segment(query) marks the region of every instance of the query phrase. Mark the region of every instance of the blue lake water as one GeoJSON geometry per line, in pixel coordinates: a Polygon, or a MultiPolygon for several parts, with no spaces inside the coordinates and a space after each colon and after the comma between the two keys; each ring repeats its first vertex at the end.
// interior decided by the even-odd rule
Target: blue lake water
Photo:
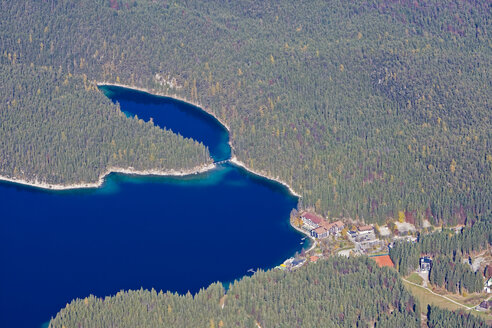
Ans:
{"type": "Polygon", "coordinates": [[[230,158],[231,154],[231,150],[229,144],[229,137],[227,129],[218,122],[218,120],[201,109],[188,103],[171,98],[153,95],[148,93],[121,87],[105,85],[99,88],[107,97],[120,104],[120,108],[129,116],[137,116],[145,121],[153,120],[156,125],[168,129],[185,137],[193,139],[201,142],[207,146],[214,161],[221,161],[230,158]]]}
{"type": "MultiPolygon", "coordinates": [[[[117,174],[108,175],[102,188],[65,191],[47,191],[11,183],[0,183],[0,327],[40,327],[74,298],[83,298],[91,294],[103,297],[125,289],[153,288],[181,292],[195,292],[213,282],[240,279],[251,268],[271,268],[301,249],[301,235],[290,226],[288,220],[290,211],[297,206],[297,198],[289,194],[284,186],[254,175],[241,168],[225,163],[206,173],[181,177],[140,177],[117,174]]],[[[112,96],[128,114],[137,114],[140,118],[153,117],[154,123],[186,136],[196,123],[206,135],[195,134],[194,138],[208,145],[215,160],[221,160],[229,156],[231,150],[224,144],[223,127],[202,112],[197,115],[193,106],[166,98],[162,102],[154,96],[123,89],[113,91],[112,96]],[[159,111],[184,111],[183,131],[179,125],[169,126],[159,111]],[[216,126],[216,137],[208,138],[207,126],[216,126]]]]}

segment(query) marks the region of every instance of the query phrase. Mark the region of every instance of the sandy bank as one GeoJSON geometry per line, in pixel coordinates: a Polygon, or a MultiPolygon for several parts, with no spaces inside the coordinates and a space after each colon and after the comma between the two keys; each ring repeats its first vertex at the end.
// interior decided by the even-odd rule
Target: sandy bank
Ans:
{"type": "Polygon", "coordinates": [[[275,181],[283,185],[287,188],[288,188],[289,192],[293,195],[300,198],[302,196],[292,189],[292,187],[285,182],[279,178],[274,178],[265,173],[260,171],[256,171],[249,168],[234,155],[233,155],[229,161],[233,163],[244,168],[248,171],[253,173],[257,175],[273,181],[275,181]]]}
{"type": "Polygon", "coordinates": [[[143,175],[166,176],[184,176],[202,173],[211,170],[217,166],[214,164],[209,164],[207,165],[202,165],[189,170],[173,170],[175,169],[167,170],[137,170],[132,167],[125,168],[111,167],[109,168],[99,177],[97,182],[84,182],[72,184],[52,184],[47,182],[39,181],[38,179],[32,180],[26,180],[15,178],[0,176],[0,180],[34,187],[43,189],[56,190],[63,190],[87,188],[99,188],[104,182],[105,177],[111,173],[121,173],[131,175],[143,175]]]}
{"type": "Polygon", "coordinates": [[[199,108],[210,115],[216,120],[223,126],[224,126],[228,133],[229,139],[228,143],[232,152],[234,148],[230,139],[231,130],[227,123],[222,120],[216,116],[213,112],[207,109],[208,108],[199,103],[191,101],[176,94],[168,94],[157,91],[139,87],[117,83],[103,82],[95,82],[97,86],[115,86],[138,91],[144,92],[152,95],[170,98],[178,100],[192,105],[199,108]]]}
{"type": "Polygon", "coordinates": [[[226,128],[230,135],[230,129],[228,125],[224,121],[219,118],[211,111],[201,104],[196,102],[191,101],[176,94],[168,94],[160,92],[156,90],[152,90],[144,88],[116,83],[104,82],[95,82],[97,86],[115,86],[138,91],[144,92],[152,95],[170,98],[178,100],[192,105],[199,108],[207,113],[211,115],[226,128]]]}
{"type": "MultiPolygon", "coordinates": [[[[175,94],[169,94],[161,93],[155,90],[151,90],[144,88],[116,83],[106,82],[94,82],[99,86],[115,86],[148,93],[153,95],[171,98],[191,104],[201,109],[212,116],[220,123],[226,128],[230,136],[231,132],[228,125],[200,103],[197,103],[181,97],[175,94]]],[[[244,168],[250,172],[263,177],[277,182],[287,187],[291,194],[297,197],[303,197],[296,192],[293,188],[284,181],[278,178],[273,178],[263,172],[253,170],[249,168],[234,155],[234,148],[229,137],[229,145],[231,148],[232,155],[230,161],[235,164],[244,168]]]]}
{"type": "Polygon", "coordinates": [[[291,226],[295,229],[301,233],[305,235],[310,239],[312,240],[312,244],[310,248],[304,251],[307,252],[308,252],[312,250],[316,247],[316,239],[310,235],[307,231],[303,230],[302,229],[297,227],[293,224],[291,222],[291,226]]]}

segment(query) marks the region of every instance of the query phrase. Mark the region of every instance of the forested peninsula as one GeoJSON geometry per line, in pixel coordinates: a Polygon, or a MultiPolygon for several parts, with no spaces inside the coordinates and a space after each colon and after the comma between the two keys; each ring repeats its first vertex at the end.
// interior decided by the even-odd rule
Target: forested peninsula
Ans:
{"type": "Polygon", "coordinates": [[[247,277],[233,283],[227,292],[221,284],[214,284],[193,296],[142,290],[125,292],[103,299],[92,296],[76,300],[60,311],[50,324],[49,328],[68,327],[196,327],[304,327],[369,327],[376,322],[378,327],[420,327],[420,314],[416,300],[404,287],[396,272],[387,268],[380,268],[369,258],[346,259],[342,258],[331,259],[303,267],[293,273],[277,270],[256,273],[253,277],[247,277]]]}
{"type": "Polygon", "coordinates": [[[418,300],[407,291],[395,270],[377,266],[375,262],[367,257],[357,258],[333,257],[327,260],[308,264],[293,272],[277,270],[259,271],[253,276],[234,282],[226,292],[220,283],[213,284],[194,295],[182,295],[152,290],[122,291],[114,296],[102,298],[92,296],[72,301],[51,320],[49,328],[76,327],[200,327],[251,327],[293,327],[314,328],[369,327],[404,328],[437,327],[484,328],[488,326],[484,320],[477,316],[462,312],[453,312],[430,306],[425,320],[421,319],[418,300]]]}
{"type": "Polygon", "coordinates": [[[203,145],[195,141],[183,138],[169,131],[165,131],[148,122],[136,119],[129,119],[108,99],[92,86],[85,88],[83,77],[65,76],[48,68],[18,65],[12,67],[1,65],[3,86],[0,90],[0,97],[5,100],[0,111],[0,176],[52,188],[61,188],[72,185],[77,186],[89,186],[101,184],[101,177],[111,171],[145,171],[174,173],[194,170],[211,163],[208,151],[203,145]]]}
{"type": "Polygon", "coordinates": [[[56,183],[72,183],[95,180],[109,166],[133,167],[137,169],[187,169],[210,162],[209,155],[203,146],[135,119],[128,119],[96,89],[96,82],[121,83],[179,97],[201,105],[229,125],[236,157],[249,167],[285,181],[302,195],[302,207],[312,207],[325,216],[351,217],[379,223],[401,211],[437,224],[456,224],[491,211],[492,167],[489,75],[492,58],[490,42],[490,5],[479,1],[374,1],[251,1],[229,2],[217,1],[85,0],[13,1],[1,0],[0,71],[2,78],[0,110],[0,175],[56,183]]]}
{"type": "MultiPolygon", "coordinates": [[[[358,222],[383,224],[400,216],[420,229],[425,221],[433,226],[467,225],[471,229],[455,235],[446,232],[420,238],[415,244],[396,244],[390,255],[401,275],[412,272],[422,254],[434,255],[436,264],[430,282],[453,291],[458,281],[467,292],[482,289],[477,275],[462,265],[462,258],[490,243],[490,219],[492,208],[492,85],[489,78],[492,66],[491,7],[487,1],[295,0],[276,1],[118,0],[0,0],[0,178],[46,186],[97,185],[110,170],[147,173],[193,173],[214,164],[208,149],[200,143],[125,114],[96,88],[99,83],[124,85],[189,101],[214,115],[229,128],[233,160],[258,173],[284,182],[301,196],[299,206],[329,218],[345,218],[358,222]],[[459,264],[459,271],[443,279],[459,264]]],[[[406,290],[396,271],[379,267],[365,256],[347,259],[336,257],[305,265],[292,273],[278,270],[262,271],[233,283],[228,291],[216,283],[193,296],[142,290],[123,292],[102,299],[94,296],[72,301],[53,318],[49,327],[154,327],[158,326],[263,327],[412,327],[449,325],[459,327],[486,327],[480,318],[430,307],[423,321],[417,300],[406,290]]]]}

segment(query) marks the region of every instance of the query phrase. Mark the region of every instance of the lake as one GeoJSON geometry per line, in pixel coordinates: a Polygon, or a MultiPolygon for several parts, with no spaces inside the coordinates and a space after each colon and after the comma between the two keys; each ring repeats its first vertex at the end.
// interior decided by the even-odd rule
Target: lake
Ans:
{"type": "MultiPolygon", "coordinates": [[[[193,293],[215,281],[226,282],[243,277],[250,268],[272,268],[302,249],[302,236],[289,225],[289,212],[297,206],[297,199],[282,185],[255,175],[227,162],[205,173],[181,177],[132,176],[119,174],[110,174],[101,188],[60,191],[50,191],[4,182],[0,183],[1,208],[0,213],[0,327],[40,327],[74,298],[83,298],[91,294],[102,297],[114,294],[120,290],[145,288],[183,293],[189,291],[193,293]]],[[[198,108],[183,102],[122,88],[105,87],[104,93],[120,105],[127,115],[135,115],[147,121],[151,116],[155,124],[199,141],[208,146],[215,161],[221,161],[230,157],[227,130],[216,120],[198,108]]]]}
{"type": "Polygon", "coordinates": [[[156,125],[170,130],[187,138],[190,138],[201,142],[208,147],[212,158],[216,161],[222,161],[231,158],[231,150],[229,144],[229,135],[227,129],[215,118],[198,107],[182,101],[167,97],[158,96],[136,90],[115,86],[105,85],[99,87],[102,92],[115,103],[119,103],[122,110],[127,116],[136,116],[145,121],[153,120],[156,125]]]}

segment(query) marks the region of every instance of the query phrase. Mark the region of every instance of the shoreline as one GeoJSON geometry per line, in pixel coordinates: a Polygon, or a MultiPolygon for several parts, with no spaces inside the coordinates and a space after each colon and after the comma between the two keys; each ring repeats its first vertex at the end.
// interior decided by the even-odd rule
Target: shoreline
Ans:
{"type": "Polygon", "coordinates": [[[247,167],[245,163],[239,160],[234,153],[234,148],[230,139],[231,131],[229,126],[212,112],[202,105],[179,96],[175,94],[171,95],[148,89],[119,83],[101,82],[95,82],[97,86],[115,86],[138,91],[144,92],[152,95],[170,98],[178,100],[192,105],[199,108],[210,115],[226,128],[229,135],[229,139],[228,143],[231,149],[231,157],[224,161],[229,161],[243,168],[252,173],[262,177],[279,183],[285,186],[289,191],[293,195],[299,198],[303,197],[293,189],[289,184],[282,180],[278,178],[274,178],[262,172],[253,170],[247,167]]]}
{"type": "Polygon", "coordinates": [[[187,99],[176,94],[168,94],[155,90],[148,89],[146,88],[128,85],[123,84],[119,83],[103,82],[99,82],[93,81],[98,86],[115,86],[132,90],[136,90],[138,91],[147,93],[151,95],[169,98],[187,103],[192,105],[198,108],[206,113],[210,115],[216,120],[227,130],[228,134],[228,144],[231,150],[231,158],[233,153],[234,149],[230,138],[231,130],[227,123],[218,117],[211,111],[201,104],[187,99]]]}
{"type": "Polygon", "coordinates": [[[284,181],[279,178],[274,178],[260,171],[253,170],[247,167],[246,164],[239,160],[237,158],[234,154],[229,160],[232,163],[243,168],[249,172],[272,181],[274,181],[286,187],[292,195],[296,197],[301,198],[302,196],[295,191],[291,186],[284,181]]]}
{"type": "MultiPolygon", "coordinates": [[[[69,184],[52,184],[45,182],[41,182],[36,179],[32,181],[21,179],[5,177],[0,175],[0,181],[4,181],[49,190],[65,190],[78,189],[97,188],[102,186],[107,175],[114,173],[121,173],[129,175],[168,176],[185,176],[195,174],[204,173],[217,167],[216,162],[209,164],[204,164],[188,170],[160,170],[156,169],[142,170],[136,170],[132,167],[124,168],[114,167],[110,167],[102,174],[101,174],[96,182],[89,183],[85,182],[69,184]]],[[[117,83],[93,81],[98,86],[115,86],[147,93],[151,95],[170,98],[190,104],[210,115],[222,125],[227,130],[229,139],[228,141],[231,151],[231,157],[223,162],[230,162],[242,168],[251,173],[266,179],[277,182],[287,188],[290,194],[298,198],[303,197],[298,193],[287,183],[279,178],[274,178],[261,171],[255,170],[248,168],[246,164],[238,159],[234,153],[234,148],[230,139],[231,131],[229,126],[204,106],[199,103],[191,101],[175,94],[166,94],[158,91],[145,88],[117,83]]],[[[316,245],[316,240],[305,232],[290,224],[295,229],[304,234],[313,241],[313,245],[308,251],[313,249],[316,245]]]]}
{"type": "Polygon", "coordinates": [[[312,251],[316,246],[316,239],[309,234],[305,231],[297,227],[289,221],[290,225],[296,230],[301,233],[305,235],[311,240],[312,240],[312,244],[310,248],[304,251],[307,252],[305,253],[312,251]]]}
{"type": "Polygon", "coordinates": [[[102,186],[107,176],[112,173],[121,173],[127,175],[150,176],[185,176],[203,173],[216,168],[216,163],[211,163],[198,166],[192,169],[186,170],[177,170],[173,169],[167,170],[159,170],[155,169],[145,170],[137,170],[132,167],[124,168],[114,167],[110,167],[102,174],[98,178],[97,182],[85,182],[69,184],[54,184],[36,180],[28,180],[6,177],[0,175],[0,181],[3,181],[27,186],[49,190],[66,190],[79,189],[98,188],[102,186]]]}
{"type": "MultiPolygon", "coordinates": [[[[210,115],[220,123],[220,124],[224,126],[230,135],[231,130],[229,126],[223,120],[219,118],[211,111],[201,104],[190,100],[180,96],[176,94],[168,94],[154,90],[149,89],[135,86],[127,85],[119,83],[103,82],[93,82],[98,86],[114,86],[147,93],[151,95],[169,98],[184,102],[192,105],[199,108],[210,115]]],[[[229,139],[229,144],[232,150],[232,146],[229,139]]]]}
{"type": "MultiPolygon", "coordinates": [[[[127,175],[142,176],[158,176],[181,177],[204,173],[217,168],[220,164],[214,162],[202,164],[191,169],[171,169],[167,170],[161,169],[157,169],[137,170],[130,166],[126,168],[116,167],[108,167],[98,178],[96,182],[85,182],[66,184],[57,184],[40,181],[36,178],[33,180],[22,179],[13,177],[8,177],[0,175],[0,183],[4,181],[10,183],[37,188],[44,190],[60,191],[67,190],[100,188],[105,183],[106,177],[112,173],[119,173],[127,175]]],[[[278,178],[274,178],[262,171],[250,169],[245,163],[239,160],[235,154],[235,150],[232,144],[230,127],[212,112],[202,105],[196,102],[191,101],[175,94],[168,94],[144,88],[119,83],[101,82],[93,82],[98,86],[115,86],[147,93],[152,95],[169,98],[184,102],[192,105],[210,115],[226,129],[228,134],[228,143],[230,147],[231,153],[230,157],[222,162],[229,162],[244,169],[248,173],[256,175],[260,177],[283,185],[293,197],[302,198],[288,183],[278,178]]],[[[288,218],[290,227],[308,238],[312,243],[309,248],[304,250],[307,253],[312,251],[317,245],[317,240],[307,232],[297,227],[288,218]]],[[[241,279],[247,275],[242,275],[236,279],[241,279]]],[[[274,270],[274,266],[266,270],[274,270]]]]}

